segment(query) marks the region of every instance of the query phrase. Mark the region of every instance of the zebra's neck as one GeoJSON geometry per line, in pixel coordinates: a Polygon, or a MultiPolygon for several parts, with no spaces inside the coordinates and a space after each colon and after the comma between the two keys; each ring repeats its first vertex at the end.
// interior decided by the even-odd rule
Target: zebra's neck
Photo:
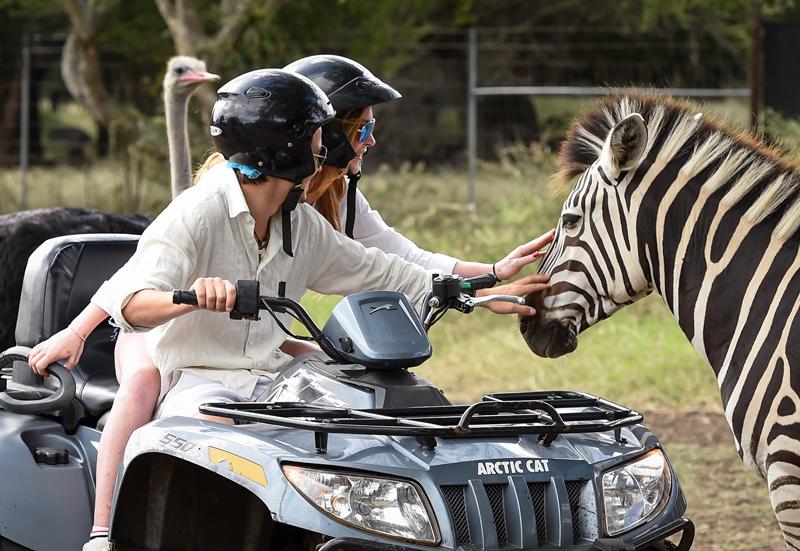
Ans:
{"type": "Polygon", "coordinates": [[[692,344],[715,370],[725,404],[739,392],[752,367],[767,369],[777,364],[776,347],[787,338],[790,325],[784,320],[796,318],[800,283],[800,259],[797,236],[785,237],[777,231],[785,213],[776,211],[755,224],[752,216],[753,204],[759,200],[765,186],[769,189],[769,171],[759,174],[763,182],[749,186],[750,192],[740,197],[732,196],[732,186],[741,185],[742,159],[735,156],[721,157],[698,170],[691,169],[702,146],[695,145],[693,154],[676,155],[666,162],[652,152],[631,178],[625,191],[631,211],[637,213],[635,231],[643,266],[653,286],[662,296],[692,344]]]}

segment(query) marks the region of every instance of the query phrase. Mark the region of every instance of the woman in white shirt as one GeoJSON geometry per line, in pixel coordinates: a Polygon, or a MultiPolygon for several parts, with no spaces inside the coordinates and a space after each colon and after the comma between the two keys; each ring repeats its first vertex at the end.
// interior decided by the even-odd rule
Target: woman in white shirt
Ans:
{"type": "MultiPolygon", "coordinates": [[[[212,327],[214,336],[241,330],[242,326],[217,318],[198,314],[177,319],[151,332],[152,346],[143,346],[141,336],[121,335],[116,348],[117,369],[120,386],[113,409],[103,433],[98,461],[95,516],[91,549],[101,549],[106,537],[115,475],[127,440],[133,431],[150,420],[161,389],[164,394],[180,377],[187,381],[198,374],[187,368],[193,365],[221,364],[223,355],[229,359],[224,365],[230,365],[229,349],[215,345],[207,350],[195,343],[186,349],[184,336],[212,327]],[[161,374],[154,365],[162,366],[161,374]],[[162,332],[165,337],[155,339],[162,332]]],[[[82,352],[83,339],[111,312],[123,328],[131,329],[119,303],[115,308],[110,298],[125,293],[125,279],[115,276],[94,296],[92,304],[72,322],[68,328],[34,348],[28,361],[39,374],[53,361],[64,359],[68,368],[74,367],[82,352]]],[[[386,225],[378,213],[372,210],[359,192],[355,203],[358,213],[352,226],[355,239],[413,260],[422,266],[448,273],[452,271],[469,276],[492,271],[493,265],[463,262],[448,256],[424,251],[386,225]]],[[[179,230],[201,217],[198,203],[187,209],[186,203],[213,192],[226,199],[229,209],[238,204],[238,214],[245,215],[242,202],[235,197],[230,168],[219,166],[210,170],[199,187],[209,189],[189,190],[177,205],[170,205],[143,237],[142,250],[149,250],[147,236],[182,235],[179,230]],[[175,212],[182,215],[172,220],[175,212]],[[167,229],[165,220],[171,220],[167,229]]],[[[286,356],[276,350],[284,335],[272,334],[255,339],[252,350],[238,367],[246,367],[251,360],[259,362],[240,372],[215,374],[227,383],[210,391],[236,392],[240,396],[249,397],[259,378],[243,371],[273,371],[286,362],[286,356]]],[[[363,129],[371,117],[371,104],[344,118],[342,127],[351,139],[347,141],[352,153],[331,161],[349,166],[352,173],[359,173],[363,153],[375,143],[372,133],[363,129]]],[[[537,250],[550,240],[544,236],[516,250],[497,264],[497,276],[506,279],[537,258],[537,250]]],[[[319,227],[320,218],[306,205],[291,214],[316,230],[301,235],[327,235],[330,240],[321,251],[348,250],[360,247],[337,232],[322,233],[319,227]]],[[[322,186],[324,174],[316,174],[310,198],[321,213],[325,214],[325,203],[333,198],[337,216],[326,215],[325,219],[338,229],[337,221],[346,216],[342,198],[343,190],[337,195],[330,193],[334,186],[322,186]]],[[[354,290],[340,271],[331,272],[333,279],[310,282],[296,277],[297,271],[292,271],[296,289],[289,285],[288,295],[299,299],[292,291],[307,287],[342,294],[354,290]]],[[[201,296],[211,292],[217,297],[227,296],[226,300],[214,306],[229,310],[230,286],[221,279],[206,280],[195,288],[201,296]]],[[[521,294],[544,288],[544,277],[530,276],[499,292],[521,294]]],[[[430,279],[423,269],[416,274],[403,267],[402,276],[393,282],[395,287],[405,291],[413,298],[421,296],[419,289],[406,289],[401,286],[416,277],[417,285],[430,279]]],[[[271,266],[282,261],[272,259],[280,247],[278,236],[285,236],[284,227],[273,227],[270,246],[263,251],[271,266]]],[[[296,268],[298,261],[312,256],[306,247],[319,251],[319,244],[312,246],[301,240],[293,244],[298,256],[293,262],[296,268]]],[[[530,308],[501,304],[495,309],[507,313],[516,308],[519,313],[530,314],[530,308]]],[[[262,227],[255,223],[253,246],[268,229],[265,220],[262,227]]],[[[334,178],[326,178],[335,184],[344,181],[342,167],[334,167],[334,178]]],[[[367,254],[375,263],[391,258],[376,251],[367,254]]],[[[180,272],[179,267],[173,262],[161,268],[164,273],[180,272]]],[[[243,274],[228,262],[233,280],[243,274]]],[[[291,354],[300,350],[289,343],[282,347],[291,354]]],[[[156,309],[156,313],[172,312],[165,303],[156,309]]],[[[328,136],[333,152],[342,145],[328,136]]],[[[157,325],[161,318],[148,318],[148,325],[157,325]]],[[[184,260],[200,252],[185,250],[184,260]]],[[[247,349],[252,345],[239,343],[237,350],[247,349]]],[[[364,68],[364,75],[382,84],[364,68]]],[[[152,253],[151,265],[162,255],[152,253]]],[[[379,287],[387,288],[388,281],[381,280],[379,287]]],[[[175,259],[181,255],[165,255],[167,259],[175,259]]],[[[310,266],[301,273],[314,273],[310,266]]],[[[384,268],[366,272],[383,273],[384,268]]],[[[211,272],[196,269],[196,274],[211,272]]],[[[186,413],[178,408],[172,413],[186,413]]],[[[350,253],[361,259],[360,253],[350,253]]],[[[366,96],[365,102],[375,98],[366,96]]]]}
{"type": "MultiPolygon", "coordinates": [[[[345,57],[333,55],[314,55],[296,61],[283,68],[307,77],[325,92],[336,112],[336,118],[323,128],[323,142],[328,149],[328,161],[309,187],[307,198],[334,227],[368,247],[377,247],[385,252],[395,254],[409,261],[439,273],[455,273],[468,278],[494,271],[499,280],[507,280],[514,276],[525,266],[542,256],[539,250],[553,239],[551,232],[518,247],[494,264],[464,261],[444,254],[424,250],[385,223],[378,211],[372,209],[363,194],[357,189],[364,154],[377,143],[373,130],[376,122],[372,107],[401,97],[399,92],[379,79],[359,63],[345,57]]],[[[525,313],[521,308],[517,313],[525,313]]]]}

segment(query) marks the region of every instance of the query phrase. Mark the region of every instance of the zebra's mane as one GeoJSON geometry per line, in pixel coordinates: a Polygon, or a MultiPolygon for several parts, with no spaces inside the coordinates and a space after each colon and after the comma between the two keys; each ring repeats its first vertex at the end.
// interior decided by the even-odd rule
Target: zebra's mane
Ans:
{"type": "Polygon", "coordinates": [[[648,131],[645,156],[656,143],[659,149],[658,158],[665,163],[679,155],[686,158],[681,172],[687,180],[712,165],[714,169],[706,181],[707,191],[711,193],[725,187],[724,204],[733,205],[747,198],[749,202],[745,218],[755,225],[777,211],[783,212],[775,233],[782,239],[790,238],[800,226],[800,176],[797,165],[784,157],[780,151],[752,134],[733,129],[717,118],[699,114],[699,107],[691,102],[644,92],[612,95],[601,100],[574,120],[560,149],[560,171],[553,176],[555,184],[565,184],[591,166],[599,156],[606,138],[615,124],[631,113],[638,113],[644,118],[648,131]],[[759,193],[749,193],[757,189],[759,193]]]}

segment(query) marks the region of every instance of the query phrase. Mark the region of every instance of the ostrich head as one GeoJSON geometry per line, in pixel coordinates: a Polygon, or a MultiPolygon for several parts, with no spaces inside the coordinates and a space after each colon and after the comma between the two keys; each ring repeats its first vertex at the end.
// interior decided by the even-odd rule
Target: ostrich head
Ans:
{"type": "Polygon", "coordinates": [[[187,56],[175,56],[169,60],[163,83],[165,94],[170,94],[187,97],[193,93],[201,83],[215,81],[219,79],[219,75],[207,72],[205,62],[193,57],[187,56]]]}

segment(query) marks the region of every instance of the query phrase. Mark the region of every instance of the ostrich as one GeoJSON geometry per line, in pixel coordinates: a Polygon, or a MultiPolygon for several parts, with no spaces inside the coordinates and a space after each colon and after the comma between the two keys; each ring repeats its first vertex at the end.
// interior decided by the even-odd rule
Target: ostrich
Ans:
{"type": "MultiPolygon", "coordinates": [[[[44,241],[55,236],[82,233],[131,233],[140,234],[152,220],[152,216],[139,214],[115,214],[92,209],[67,207],[38,209],[0,215],[0,351],[14,345],[14,330],[23,278],[28,256],[44,241]]],[[[175,56],[168,61],[164,82],[164,97],[171,170],[171,185],[173,198],[191,185],[191,162],[187,123],[188,100],[201,83],[217,80],[218,76],[207,72],[203,61],[187,56],[175,56]]]]}
{"type": "Polygon", "coordinates": [[[188,56],[176,56],[169,60],[163,84],[164,88],[164,96],[171,174],[172,197],[175,197],[191,185],[191,160],[187,121],[188,102],[189,98],[197,89],[200,84],[220,79],[218,75],[207,72],[204,61],[188,56]]]}

